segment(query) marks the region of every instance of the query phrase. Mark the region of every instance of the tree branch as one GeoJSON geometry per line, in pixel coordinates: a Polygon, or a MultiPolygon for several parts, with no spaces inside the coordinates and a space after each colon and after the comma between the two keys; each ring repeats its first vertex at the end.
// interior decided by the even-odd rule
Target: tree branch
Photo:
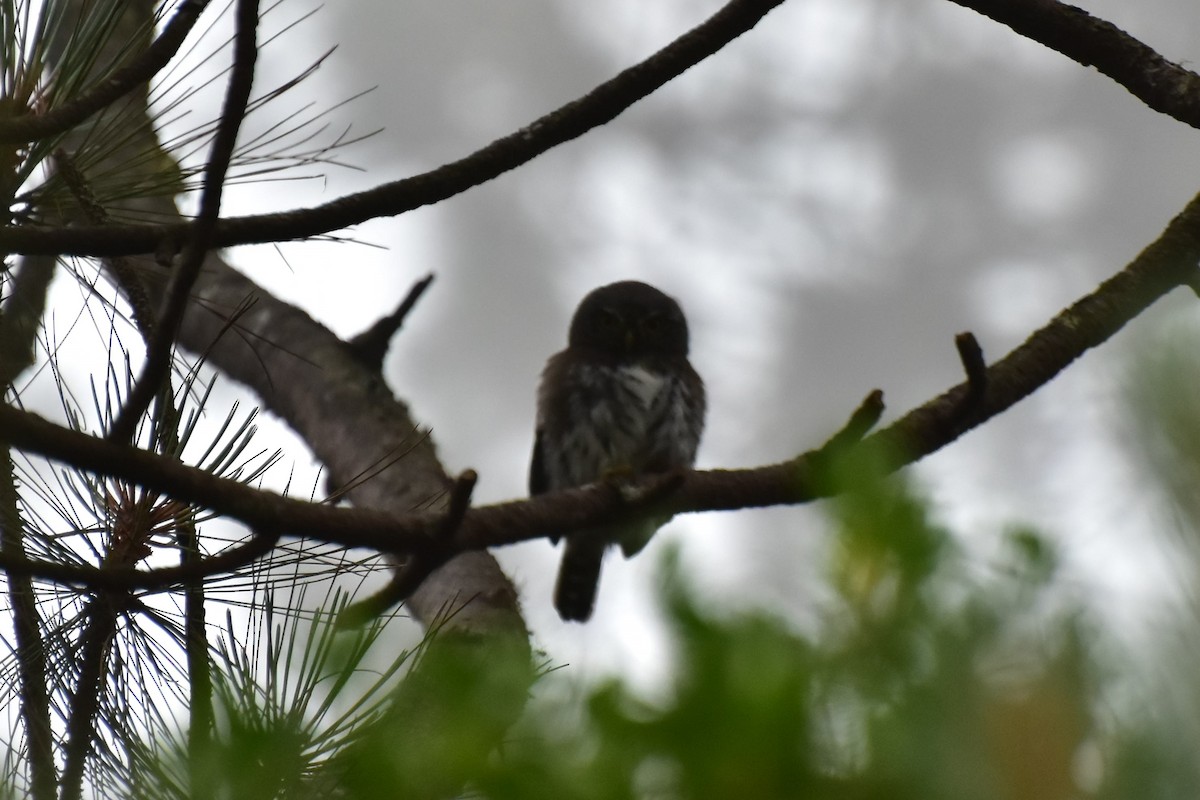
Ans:
{"type": "Polygon", "coordinates": [[[1164,233],[1125,268],[1058,315],[983,374],[949,389],[858,444],[847,443],[870,427],[882,406],[874,392],[827,447],[778,464],[751,469],[683,472],[676,488],[648,504],[630,504],[614,487],[598,484],[521,500],[461,510],[461,502],[447,511],[395,515],[368,508],[335,508],[282,497],[215,476],[158,455],[62,428],[24,411],[0,406],[0,436],[16,447],[98,473],[123,479],[239,520],[257,529],[290,536],[305,536],[350,547],[369,547],[385,553],[444,556],[445,551],[464,552],[591,528],[634,516],[736,509],[807,502],[830,493],[831,487],[817,475],[821,454],[831,446],[875,448],[885,456],[884,471],[896,470],[936,451],[1035,392],[1087,350],[1101,344],[1165,293],[1192,280],[1200,257],[1200,195],[1169,224],[1164,233]],[[450,542],[438,536],[451,519],[458,520],[450,542]],[[961,415],[962,402],[974,393],[974,408],[969,418],[961,415]]]}
{"type": "MultiPolygon", "coordinates": [[[[309,238],[385,216],[393,216],[446,199],[491,180],[552,149],[616,118],[619,114],[755,26],[760,19],[784,0],[732,0],[707,20],[645,60],[625,70],[588,93],[466,157],[421,174],[386,184],[314,207],[279,213],[224,219],[214,227],[211,245],[218,247],[309,238]]],[[[167,225],[153,224],[40,228],[21,226],[0,227],[0,249],[21,254],[39,253],[108,256],[158,252],[165,243],[184,242],[188,229],[186,222],[167,225]]]]}
{"type": "Polygon", "coordinates": [[[366,366],[377,372],[381,371],[392,338],[404,323],[409,314],[434,280],[432,272],[414,284],[396,310],[378,320],[367,329],[348,340],[346,344],[355,357],[366,366]]]}
{"type": "Polygon", "coordinates": [[[230,547],[216,555],[192,558],[179,566],[145,569],[123,566],[118,567],[110,566],[96,567],[30,559],[22,552],[18,554],[0,553],[0,570],[11,576],[33,576],[63,584],[84,586],[97,590],[120,591],[169,589],[199,584],[211,577],[231,572],[249,565],[271,552],[279,540],[278,533],[256,532],[244,543],[230,547]]]}
{"type": "Polygon", "coordinates": [[[128,441],[133,438],[139,420],[161,388],[169,370],[173,345],[209,246],[209,241],[219,216],[226,175],[234,152],[238,132],[244,118],[252,86],[257,54],[258,0],[238,0],[232,69],[218,126],[212,145],[196,218],[190,227],[188,241],[166,290],[162,308],[148,345],[143,370],[130,392],[109,433],[109,437],[117,441],[128,441]]]}
{"type": "Polygon", "coordinates": [[[156,40],[145,51],[115,72],[106,80],[72,98],[67,102],[42,114],[29,114],[13,117],[0,117],[0,144],[19,144],[47,138],[64,133],[151,79],[171,61],[208,4],[210,0],[184,0],[156,40]]]}
{"type": "Polygon", "coordinates": [[[79,650],[76,657],[79,673],[76,689],[71,696],[67,714],[67,737],[64,746],[64,760],[60,790],[60,800],[80,800],[83,792],[83,780],[87,757],[96,747],[95,724],[109,671],[108,651],[116,629],[117,609],[114,597],[102,594],[92,597],[84,613],[86,621],[79,643],[79,650]]]}
{"type": "Polygon", "coordinates": [[[1084,66],[1091,66],[1129,91],[1150,108],[1195,128],[1200,128],[1200,76],[1165,58],[1153,49],[1114,25],[1079,8],[1053,0],[949,0],[956,4],[975,11],[1007,26],[1017,33],[1061,53],[1084,66]]]}
{"type": "MultiPolygon", "coordinates": [[[[51,724],[48,679],[49,673],[41,616],[31,580],[28,575],[8,575],[7,595],[12,612],[13,627],[16,641],[18,689],[21,719],[25,727],[30,774],[30,792],[34,800],[53,800],[58,781],[54,759],[54,736],[51,724]]],[[[25,559],[25,523],[20,512],[16,477],[13,468],[10,448],[5,442],[0,448],[0,559],[25,559]]]]}

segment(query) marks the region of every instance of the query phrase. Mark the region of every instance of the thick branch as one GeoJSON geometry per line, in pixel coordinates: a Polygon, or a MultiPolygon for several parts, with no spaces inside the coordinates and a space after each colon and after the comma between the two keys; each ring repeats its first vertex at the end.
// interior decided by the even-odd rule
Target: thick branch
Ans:
{"type": "MultiPolygon", "coordinates": [[[[623,111],[746,32],[783,0],[732,0],[712,17],[642,62],[627,69],[594,90],[464,158],[425,173],[386,184],[315,207],[274,214],[224,219],[213,231],[212,244],[217,247],[308,238],[349,227],[374,218],[398,215],[448,198],[493,179],[560,145],[616,118],[623,111]]],[[[85,226],[62,228],[6,227],[0,230],[0,249],[14,253],[38,253],[107,256],[156,252],[186,239],[187,223],[167,225],[85,226]]]]}

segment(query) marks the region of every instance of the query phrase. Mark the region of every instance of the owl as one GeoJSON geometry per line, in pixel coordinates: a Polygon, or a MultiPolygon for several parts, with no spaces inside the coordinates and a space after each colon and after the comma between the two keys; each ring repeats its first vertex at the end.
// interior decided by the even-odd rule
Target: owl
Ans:
{"type": "MultiPolygon", "coordinates": [[[[678,302],[652,286],[636,281],[622,281],[595,289],[582,300],[570,323],[567,348],[548,359],[537,394],[537,424],[530,474],[531,496],[608,479],[622,479],[692,467],[705,420],[706,402],[704,384],[688,360],[689,336],[686,320],[678,302]]],[[[627,558],[639,552],[667,519],[650,519],[567,535],[555,591],[555,606],[562,620],[585,622],[593,611],[603,557],[610,544],[618,545],[627,558]]]]}

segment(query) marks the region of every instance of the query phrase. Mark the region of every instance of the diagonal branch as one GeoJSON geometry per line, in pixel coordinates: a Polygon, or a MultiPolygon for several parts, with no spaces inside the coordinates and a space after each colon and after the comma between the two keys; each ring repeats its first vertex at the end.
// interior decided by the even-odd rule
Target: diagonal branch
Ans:
{"type": "Polygon", "coordinates": [[[151,79],[169,63],[193,28],[210,0],[183,0],[172,18],[152,45],[105,80],[60,106],[41,114],[27,114],[15,117],[0,117],[0,144],[19,144],[47,138],[64,133],[151,79]]]}
{"type": "MultiPolygon", "coordinates": [[[[629,504],[611,487],[601,484],[482,507],[396,515],[368,508],[335,508],[286,498],[214,476],[165,457],[56,426],[32,414],[0,406],[0,437],[17,447],[91,471],[127,480],[241,521],[255,529],[387,552],[444,557],[446,552],[476,550],[605,525],[629,517],[805,503],[834,491],[821,475],[824,448],[781,463],[752,469],[686,472],[663,498],[652,492],[652,505],[629,504]],[[438,537],[450,520],[457,523],[450,543],[438,537]]],[[[884,430],[852,443],[876,418],[880,400],[873,393],[833,441],[846,450],[874,448],[885,456],[884,470],[893,471],[933,453],[1038,390],[1089,349],[1104,342],[1166,293],[1193,280],[1200,260],[1200,199],[1199,195],[1128,266],[1062,312],[972,382],[967,380],[911,411],[884,430]],[[960,413],[965,398],[974,393],[971,415],[960,413]]],[[[34,564],[21,566],[38,575],[34,564]]]]}
{"type": "MultiPolygon", "coordinates": [[[[631,106],[751,29],[782,0],[731,0],[713,16],[639,64],[629,67],[592,91],[466,157],[426,172],[306,209],[222,220],[214,230],[211,245],[226,248],[236,244],[276,242],[314,237],[384,216],[393,216],[446,199],[491,180],[558,146],[611,121],[631,106]]],[[[0,229],[0,248],[21,254],[43,253],[106,256],[159,252],[164,242],[183,242],[187,235],[187,224],[116,226],[85,226],[62,228],[7,227],[0,229]]]]}
{"type": "Polygon", "coordinates": [[[190,227],[190,235],[167,289],[147,351],[143,370],[109,432],[109,437],[117,441],[130,441],[134,435],[139,420],[161,388],[169,370],[172,348],[189,301],[189,296],[203,265],[214,227],[218,219],[226,175],[234,152],[238,132],[244,118],[252,86],[257,54],[258,0],[239,0],[237,6],[233,64],[221,116],[206,169],[197,217],[190,227]]]}
{"type": "Polygon", "coordinates": [[[1082,9],[1054,0],[949,0],[1008,26],[1017,33],[1059,52],[1084,66],[1091,66],[1128,90],[1150,108],[1195,128],[1200,128],[1200,76],[1165,58],[1153,49],[1111,23],[1093,16],[1082,9]]]}
{"type": "MultiPolygon", "coordinates": [[[[708,20],[641,63],[625,70],[593,91],[472,154],[431,171],[389,183],[312,208],[221,220],[213,234],[213,244],[220,247],[314,237],[382,216],[395,215],[442,200],[493,179],[551,149],[617,117],[624,110],[747,31],[783,0],[732,0],[708,20]]],[[[1080,9],[1052,0],[949,0],[1006,25],[1014,31],[1097,70],[1124,87],[1151,108],[1200,129],[1200,76],[1169,60],[1144,43],[1115,26],[1080,9]]],[[[123,255],[157,251],[164,242],[181,242],[186,236],[187,225],[138,224],[117,226],[79,226],[70,228],[19,226],[0,227],[0,249],[24,254],[123,255]]]]}

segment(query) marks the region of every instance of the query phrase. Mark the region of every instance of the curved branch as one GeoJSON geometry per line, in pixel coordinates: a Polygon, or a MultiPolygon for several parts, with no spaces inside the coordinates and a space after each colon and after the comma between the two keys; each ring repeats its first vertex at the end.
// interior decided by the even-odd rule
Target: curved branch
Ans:
{"type": "MultiPolygon", "coordinates": [[[[634,516],[737,509],[807,502],[835,491],[820,473],[826,448],[781,463],[753,469],[696,471],[670,476],[674,484],[664,497],[650,490],[651,503],[629,503],[615,487],[601,484],[482,507],[395,515],[368,508],[338,508],[290,499],[212,475],[158,455],[62,428],[30,413],[0,405],[0,437],[16,447],[98,473],[118,477],[233,518],[260,530],[387,552],[444,558],[447,551],[463,552],[578,531],[634,516]],[[442,538],[450,525],[454,532],[449,544],[442,538]]],[[[830,441],[848,450],[873,447],[885,457],[884,471],[893,471],[933,453],[1035,392],[1089,349],[1104,342],[1168,291],[1193,281],[1200,258],[1200,199],[1198,195],[1135,260],[1092,292],[1064,310],[981,376],[953,387],[856,444],[848,441],[865,431],[882,406],[874,392],[855,413],[847,427],[830,441]],[[961,414],[962,403],[974,392],[970,417],[961,414]]],[[[38,575],[33,565],[20,566],[38,575]]],[[[647,485],[663,479],[654,475],[647,485]]]]}
{"type": "Polygon", "coordinates": [[[1082,9],[1053,0],[949,0],[956,4],[975,11],[1007,26],[1017,33],[1050,48],[1085,66],[1091,66],[1129,91],[1150,108],[1195,128],[1200,128],[1200,76],[1165,58],[1153,49],[1111,23],[1093,16],[1082,9]]]}
{"type": "MultiPolygon", "coordinates": [[[[661,50],[575,100],[467,156],[433,170],[347,196],[314,207],[273,214],[224,219],[216,225],[211,242],[215,247],[274,242],[314,237],[380,217],[393,216],[446,199],[491,180],[552,149],[616,118],[619,114],[750,29],[782,0],[731,0],[714,15],[661,50]]],[[[61,228],[18,226],[0,228],[0,248],[12,253],[108,256],[160,252],[166,241],[169,250],[187,237],[188,223],[163,225],[84,226],[61,228]]]]}
{"type": "MultiPolygon", "coordinates": [[[[386,184],[307,209],[223,219],[216,226],[212,242],[219,247],[314,237],[382,216],[392,216],[445,199],[490,180],[618,116],[624,110],[747,31],[783,0],[732,0],[708,20],[638,65],[627,69],[595,90],[472,154],[428,172],[386,184]]],[[[1106,21],[1055,0],[949,0],[1006,25],[1011,29],[1111,78],[1151,108],[1200,129],[1200,76],[1161,56],[1157,51],[1106,21]]],[[[128,255],[173,248],[186,237],[187,223],[69,227],[6,226],[0,229],[0,249],[19,254],[128,255]]]]}

